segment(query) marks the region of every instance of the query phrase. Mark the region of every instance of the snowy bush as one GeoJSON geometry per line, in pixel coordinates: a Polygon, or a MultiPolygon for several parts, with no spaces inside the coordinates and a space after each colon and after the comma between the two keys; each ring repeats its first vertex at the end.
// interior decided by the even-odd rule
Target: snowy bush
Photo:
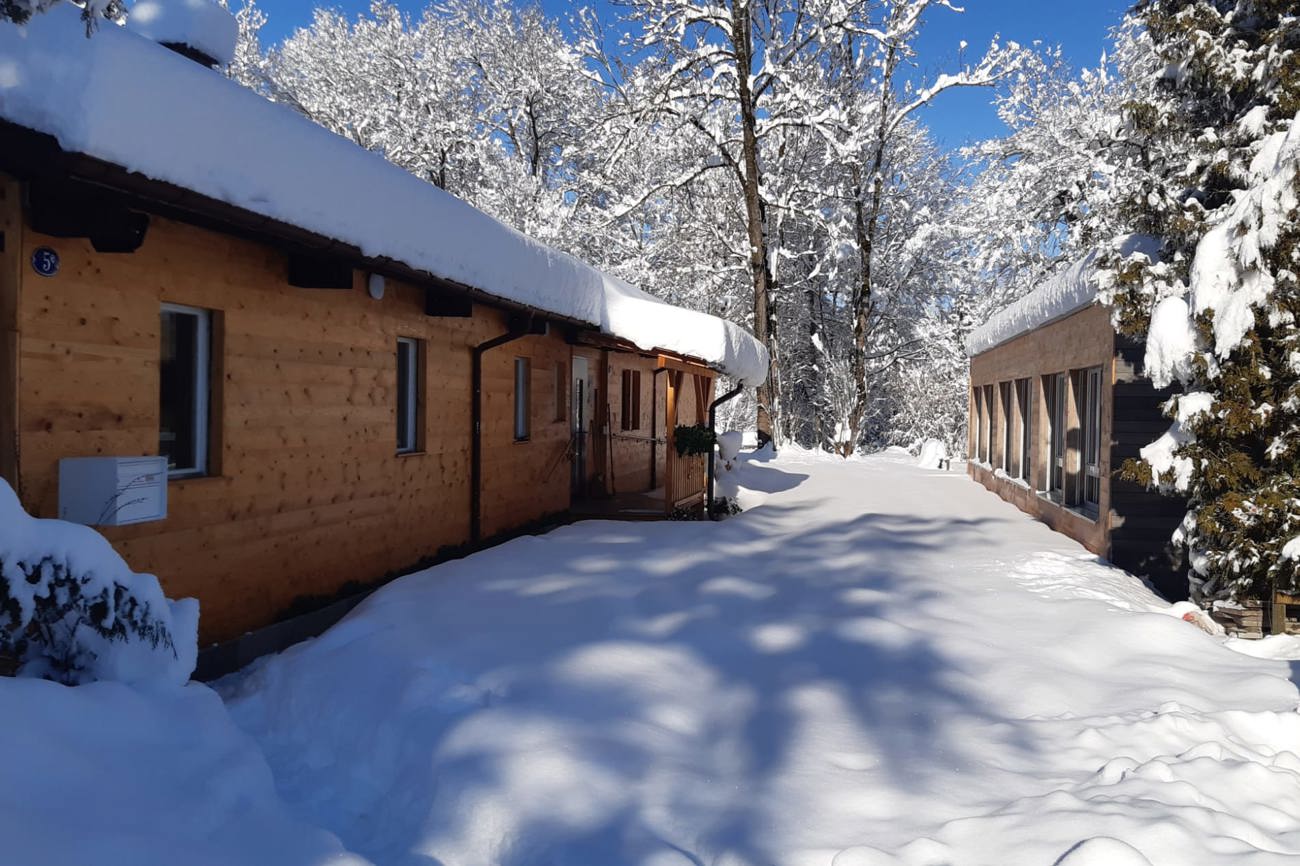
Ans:
{"type": "Polygon", "coordinates": [[[1300,530],[1300,313],[1296,264],[1300,257],[1300,70],[1294,53],[1300,26],[1290,4],[1229,0],[1198,4],[1153,0],[1133,13],[1141,28],[1147,75],[1125,113],[1127,144],[1114,152],[1127,155],[1113,167],[1116,232],[1143,232],[1163,241],[1161,262],[1143,262],[1112,252],[1103,268],[1121,329],[1147,341],[1147,373],[1158,387],[1177,382],[1186,393],[1169,400],[1170,430],[1124,467],[1128,478],[1185,493],[1190,509],[1175,538],[1189,549],[1191,594],[1198,601],[1269,597],[1273,591],[1297,592],[1300,573],[1282,549],[1300,530]]]}
{"type": "Polygon", "coordinates": [[[34,519],[24,511],[10,485],[0,479],[0,652],[17,658],[21,675],[47,678],[70,684],[99,680],[185,682],[194,667],[197,649],[197,602],[191,599],[173,602],[165,597],[155,577],[133,573],[104,537],[87,527],[55,520],[34,519]]]}

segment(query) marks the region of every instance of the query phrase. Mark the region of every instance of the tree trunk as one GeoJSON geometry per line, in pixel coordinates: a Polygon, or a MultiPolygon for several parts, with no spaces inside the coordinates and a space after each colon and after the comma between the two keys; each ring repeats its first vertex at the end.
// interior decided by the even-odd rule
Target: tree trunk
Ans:
{"type": "Polygon", "coordinates": [[[866,363],[870,333],[870,319],[874,304],[872,289],[872,261],[874,244],[883,197],[883,171],[890,117],[889,112],[892,100],[892,77],[897,65],[897,50],[891,45],[886,53],[882,76],[876,139],[873,144],[868,176],[864,179],[858,166],[853,167],[855,222],[855,235],[859,258],[859,278],[851,299],[853,330],[850,367],[854,381],[855,397],[849,420],[850,438],[840,446],[844,457],[852,455],[865,424],[869,401],[866,363]],[[864,188],[864,180],[869,184],[869,194],[864,188]]]}
{"type": "Polygon", "coordinates": [[[767,379],[757,390],[757,433],[760,446],[772,440],[774,432],[774,379],[778,370],[772,277],[769,267],[765,207],[760,195],[761,177],[758,155],[756,107],[749,80],[753,59],[752,22],[748,0],[735,0],[732,4],[732,38],[737,64],[737,92],[742,131],[742,147],[743,181],[753,294],[755,337],[768,348],[772,362],[767,379]]]}

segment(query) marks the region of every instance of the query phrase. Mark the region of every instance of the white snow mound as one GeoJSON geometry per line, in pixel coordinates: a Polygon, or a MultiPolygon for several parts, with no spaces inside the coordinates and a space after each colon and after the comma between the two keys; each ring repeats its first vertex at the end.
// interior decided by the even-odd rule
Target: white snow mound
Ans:
{"type": "Polygon", "coordinates": [[[227,65],[233,60],[238,34],[238,25],[233,14],[210,0],[133,0],[124,26],[129,30],[160,44],[172,44],[188,46],[215,60],[221,66],[227,65]]]}
{"type": "Polygon", "coordinates": [[[948,459],[947,448],[942,441],[935,439],[928,439],[922,444],[917,461],[917,465],[925,469],[939,469],[942,461],[948,459]]]}
{"type": "Polygon", "coordinates": [[[1151,862],[1136,849],[1121,840],[1108,837],[1095,837],[1081,842],[1062,857],[1054,866],[1152,866],[1151,862]]]}
{"type": "MultiPolygon", "coordinates": [[[[172,647],[137,638],[108,640],[80,621],[72,625],[65,641],[87,651],[88,664],[80,675],[86,680],[108,680],[129,683],[185,684],[194,668],[197,654],[198,601],[194,599],[168,600],[155,576],[133,572],[104,536],[89,527],[58,520],[36,519],[27,514],[9,484],[0,478],[0,580],[19,607],[19,631],[31,621],[37,600],[59,590],[54,581],[56,567],[77,579],[84,597],[92,597],[106,591],[111,599],[123,591],[147,607],[151,616],[163,625],[170,634],[172,647]],[[34,583],[19,565],[24,564],[39,577],[34,583]],[[47,565],[35,571],[32,567],[43,562],[47,565]]],[[[27,658],[25,669],[38,676],[43,672],[41,657],[27,658]]],[[[115,608],[106,613],[106,627],[118,615],[115,608]]]]}
{"type": "Polygon", "coordinates": [[[235,727],[218,697],[204,685],[192,684],[182,688],[141,690],[115,682],[69,687],[42,680],[0,678],[0,715],[5,725],[0,750],[5,784],[0,785],[0,834],[4,864],[94,864],[98,866],[308,866],[366,866],[366,861],[348,854],[335,836],[294,818],[279,796],[267,763],[254,743],[235,727]]]}

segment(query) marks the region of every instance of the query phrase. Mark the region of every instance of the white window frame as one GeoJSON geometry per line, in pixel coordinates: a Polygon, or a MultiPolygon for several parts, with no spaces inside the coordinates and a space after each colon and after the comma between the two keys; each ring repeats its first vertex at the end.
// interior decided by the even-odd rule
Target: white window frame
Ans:
{"type": "Polygon", "coordinates": [[[528,441],[531,435],[531,359],[523,356],[515,358],[514,367],[514,439],[519,442],[528,441]]]}
{"type": "Polygon", "coordinates": [[[406,365],[406,388],[404,393],[399,387],[397,394],[396,415],[399,420],[397,427],[397,454],[415,453],[419,450],[418,411],[418,390],[419,384],[418,369],[420,353],[419,340],[407,337],[397,337],[396,361],[398,366],[398,380],[399,384],[403,365],[401,346],[408,346],[406,365]],[[405,420],[407,436],[404,442],[401,437],[402,426],[400,420],[405,420]]]}
{"type": "Polygon", "coordinates": [[[193,385],[195,396],[192,420],[194,427],[194,465],[167,470],[169,480],[207,475],[209,462],[209,428],[211,413],[210,365],[211,361],[211,310],[172,303],[162,303],[160,313],[192,316],[196,321],[195,373],[193,385]]]}

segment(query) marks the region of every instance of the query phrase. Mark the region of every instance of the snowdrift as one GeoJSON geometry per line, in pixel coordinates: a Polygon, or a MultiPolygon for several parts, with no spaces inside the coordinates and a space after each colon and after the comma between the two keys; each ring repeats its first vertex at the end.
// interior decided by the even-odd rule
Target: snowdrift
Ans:
{"type": "Polygon", "coordinates": [[[347,854],[334,836],[293,817],[278,795],[270,772],[256,745],[233,725],[219,698],[205,686],[141,690],[112,682],[70,687],[39,680],[0,678],[0,718],[5,719],[0,751],[4,782],[0,787],[0,862],[22,866],[41,864],[115,866],[366,866],[366,860],[347,854]]]}
{"type": "Polygon", "coordinates": [[[155,576],[134,573],[104,537],[89,527],[57,520],[35,519],[26,513],[11,487],[0,478],[0,629],[12,635],[24,634],[44,603],[76,591],[87,603],[72,609],[52,628],[58,647],[33,640],[23,660],[25,673],[38,677],[47,673],[54,658],[76,658],[78,670],[67,673],[81,681],[110,680],[131,683],[185,684],[194,668],[197,654],[198,601],[191,599],[173,601],[165,597],[155,576]],[[120,637],[104,636],[110,630],[121,630],[120,637]],[[13,604],[7,611],[3,602],[7,597],[13,604]]]}

